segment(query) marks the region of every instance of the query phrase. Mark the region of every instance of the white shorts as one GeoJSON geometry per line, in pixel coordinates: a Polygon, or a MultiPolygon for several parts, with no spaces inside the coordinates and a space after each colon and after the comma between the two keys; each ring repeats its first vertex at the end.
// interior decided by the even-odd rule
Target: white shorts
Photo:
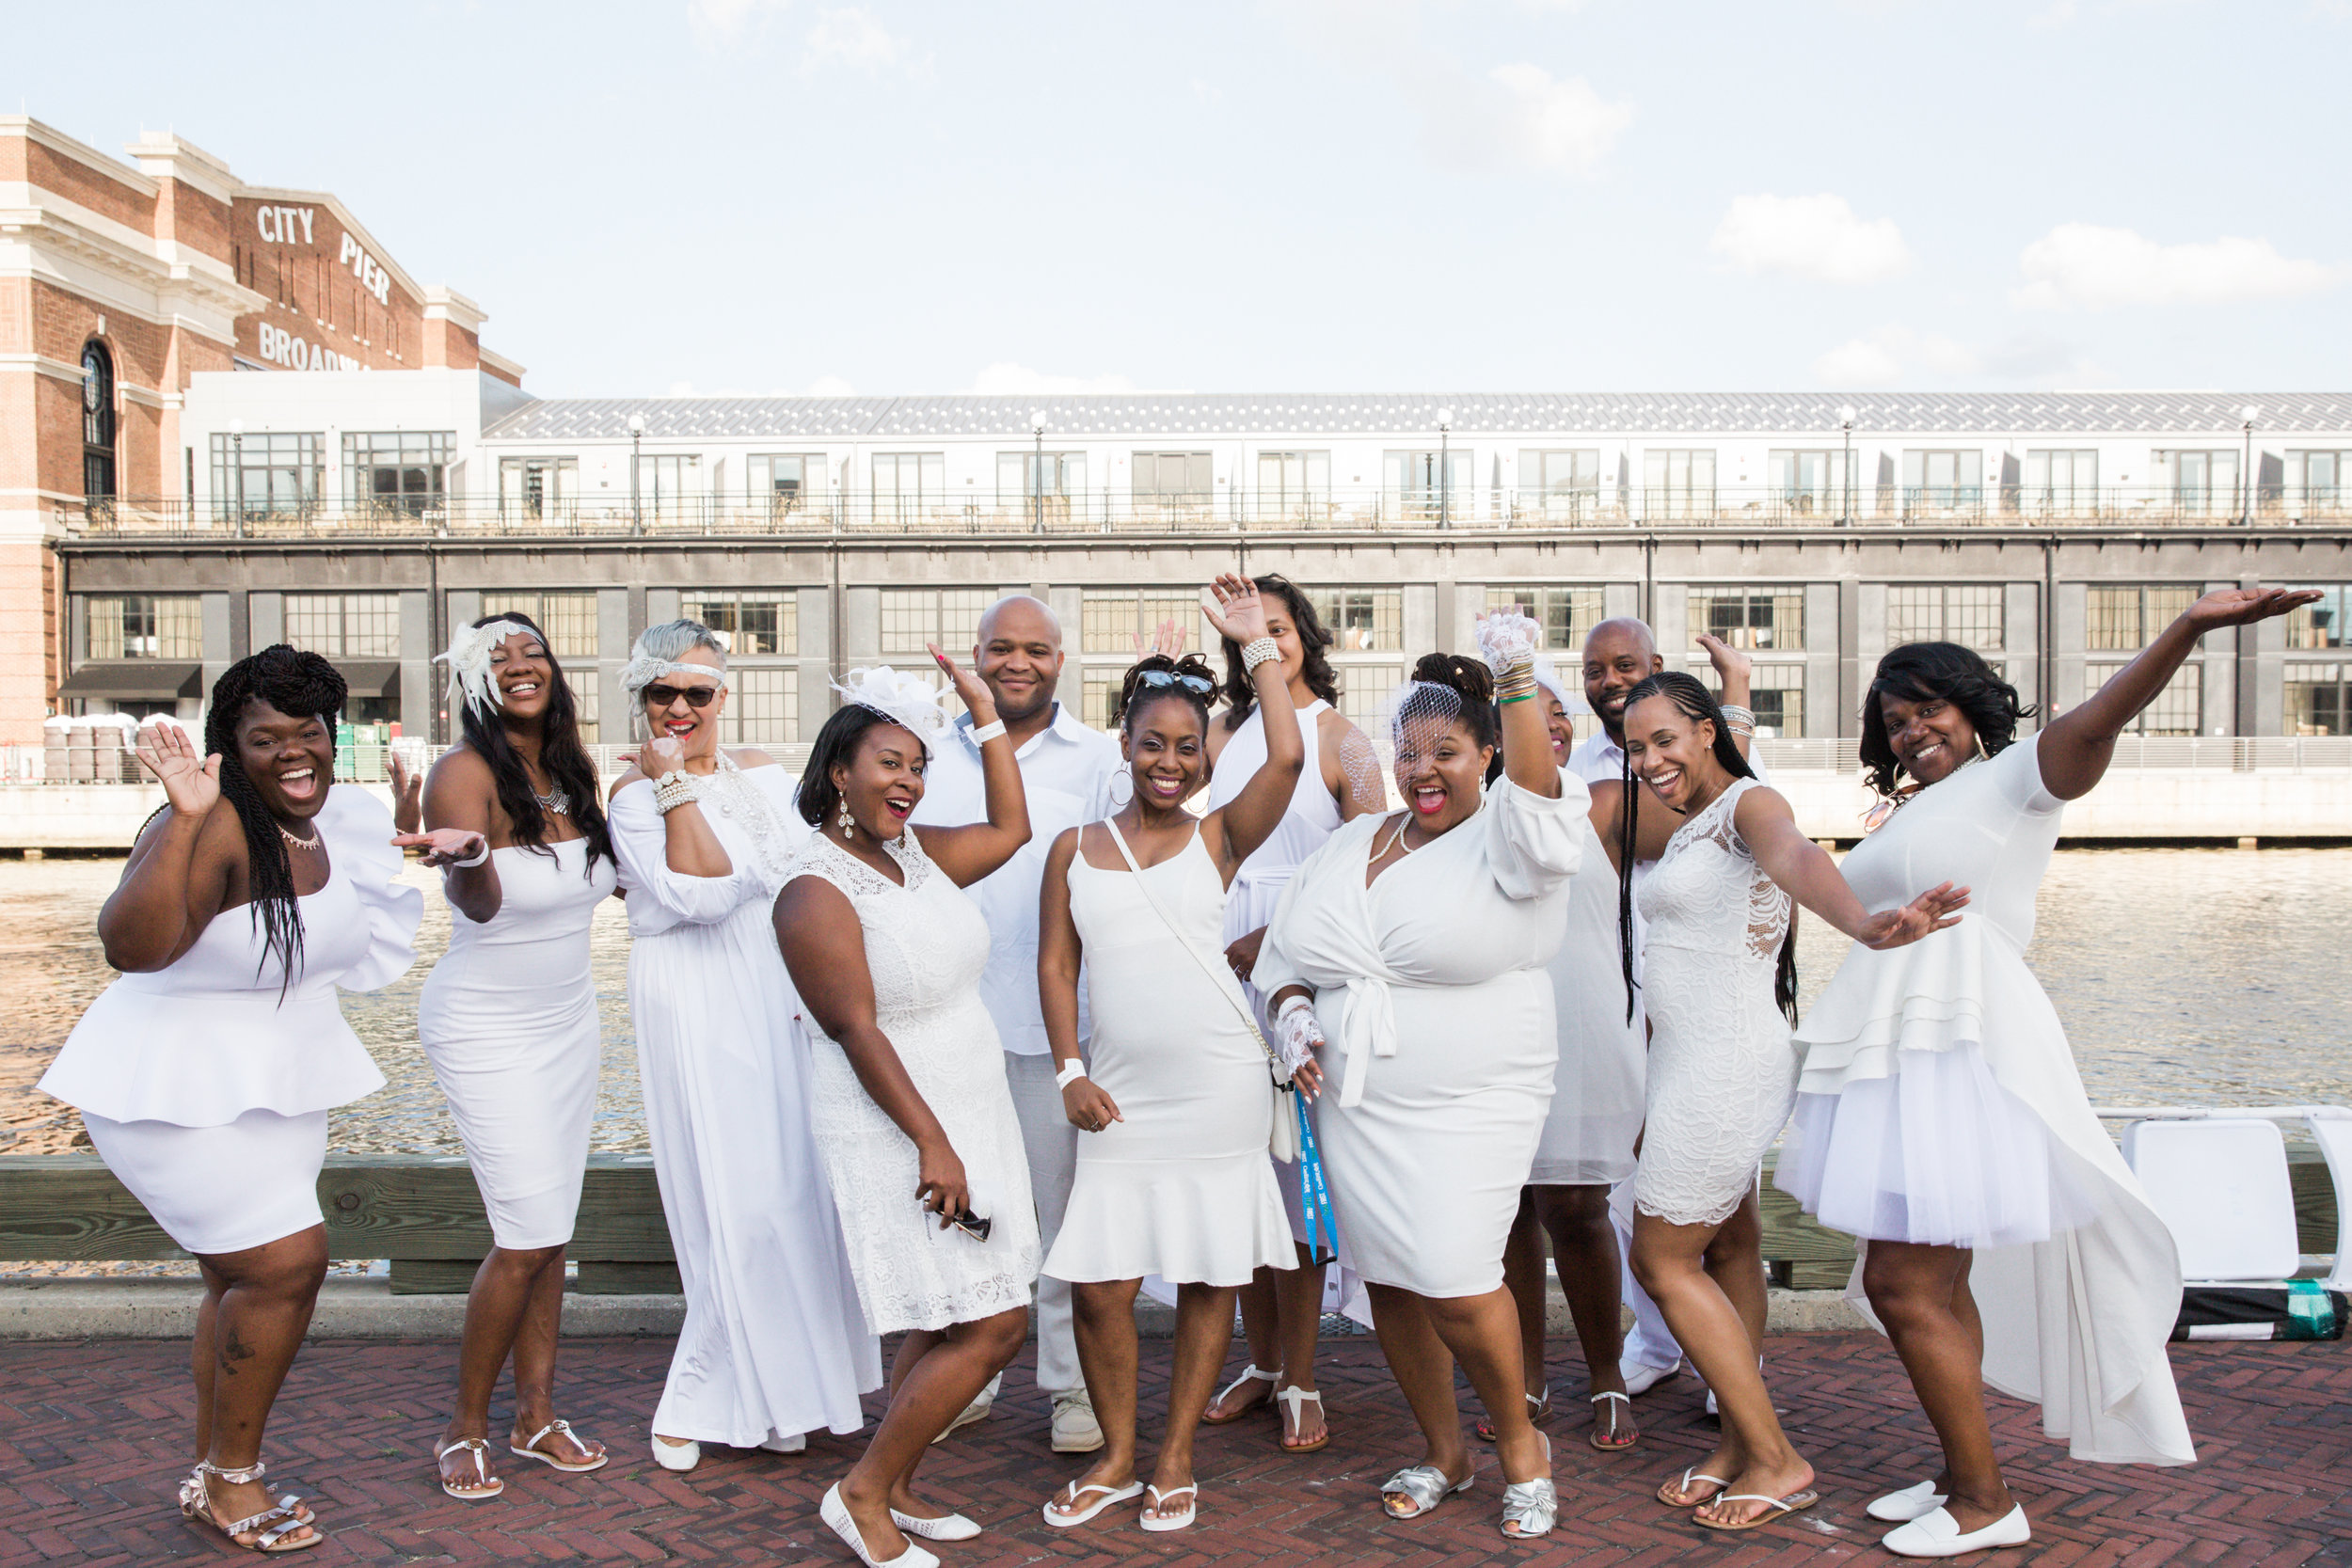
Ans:
{"type": "Polygon", "coordinates": [[[193,1128],[150,1118],[121,1123],[84,1111],[83,1119],[94,1146],[108,1166],[178,1245],[198,1256],[230,1254],[263,1244],[323,1224],[316,1188],[326,1151],[328,1114],[323,1110],[291,1117],[256,1108],[223,1125],[193,1128]]]}

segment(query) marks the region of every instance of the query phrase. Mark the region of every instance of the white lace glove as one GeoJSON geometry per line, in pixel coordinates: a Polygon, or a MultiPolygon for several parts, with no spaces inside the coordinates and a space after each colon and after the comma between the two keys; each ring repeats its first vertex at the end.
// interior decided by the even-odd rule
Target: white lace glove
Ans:
{"type": "Polygon", "coordinates": [[[1535,621],[1525,615],[1507,610],[1498,610],[1481,617],[1476,624],[1476,639],[1480,655],[1498,676],[1517,666],[1528,664],[1542,645],[1542,629],[1535,621]]]}
{"type": "Polygon", "coordinates": [[[1313,1050],[1326,1042],[1318,1023],[1312,1004],[1302,996],[1293,996],[1283,1003],[1276,1020],[1274,1046],[1279,1059],[1286,1074],[1295,1074],[1298,1069],[1313,1059],[1313,1050]]]}

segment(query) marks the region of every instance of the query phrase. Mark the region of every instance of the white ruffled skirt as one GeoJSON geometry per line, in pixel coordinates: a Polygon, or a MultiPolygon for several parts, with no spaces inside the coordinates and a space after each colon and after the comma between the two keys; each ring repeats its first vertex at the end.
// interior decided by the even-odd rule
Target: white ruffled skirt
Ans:
{"type": "Polygon", "coordinates": [[[2097,1218],[2099,1205],[2071,1178],[2043,1120],[1996,1080],[1979,1047],[1972,1042],[1943,1050],[1899,1050],[1894,1073],[1850,1081],[1838,1093],[1800,1093],[1774,1182],[1824,1226],[1862,1239],[1979,1249],[2036,1243],[2097,1218]]]}

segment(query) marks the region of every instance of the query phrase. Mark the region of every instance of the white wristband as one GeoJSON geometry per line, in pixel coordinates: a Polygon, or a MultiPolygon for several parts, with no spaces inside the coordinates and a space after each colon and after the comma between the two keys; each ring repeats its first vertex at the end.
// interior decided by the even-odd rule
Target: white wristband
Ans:
{"type": "Polygon", "coordinates": [[[986,725],[975,727],[970,734],[971,742],[977,746],[1006,735],[1007,729],[1005,722],[1000,718],[986,725]]]}
{"type": "Polygon", "coordinates": [[[475,868],[485,863],[490,857],[490,849],[485,836],[481,842],[481,847],[473,856],[468,859],[449,863],[451,868],[475,868]]]}
{"type": "Polygon", "coordinates": [[[1073,1059],[1058,1069],[1056,1075],[1057,1088],[1066,1088],[1072,1082],[1088,1076],[1084,1060],[1073,1059]]]}

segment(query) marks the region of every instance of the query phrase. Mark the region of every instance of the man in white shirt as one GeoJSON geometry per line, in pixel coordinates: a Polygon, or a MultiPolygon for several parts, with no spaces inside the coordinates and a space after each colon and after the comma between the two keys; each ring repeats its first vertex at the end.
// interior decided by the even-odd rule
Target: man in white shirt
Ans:
{"type": "MultiPolygon", "coordinates": [[[[1041,881],[1048,852],[1060,832],[1110,815],[1110,780],[1123,766],[1118,741],[1087,726],[1054,696],[1065,662],[1059,623],[1049,606],[1025,594],[1000,598],[983,614],[973,656],[977,673],[992,691],[1021,770],[1032,832],[1028,843],[1005,866],[965,890],[988,920],[992,951],[979,990],[1000,1034],[1009,1082],[1023,1132],[1042,1247],[1049,1252],[1061,1224],[1074,1175],[1077,1131],[1067,1119],[1042,1021],[1036,969],[1041,881]]],[[[1038,1283],[1038,1386],[1053,1400],[1052,1446],[1057,1452],[1092,1452],[1104,1444],[1077,1361],[1070,1286],[1042,1276],[1038,1283]]],[[[934,751],[914,822],[945,826],[978,821],[986,817],[981,766],[966,715],[934,751]]],[[[984,1416],[998,1386],[993,1382],[954,1425],[961,1426],[984,1416]]],[[[1079,1028],[1083,1047],[1089,1025],[1082,985],[1079,1028]]]]}
{"type": "MultiPolygon", "coordinates": [[[[1639,682],[1666,668],[1648,626],[1636,618],[1604,620],[1588,634],[1581,656],[1585,696],[1601,727],[1574,746],[1565,766],[1586,783],[1621,780],[1625,764],[1623,723],[1627,696],[1639,682]]],[[[1619,1233],[1621,1257],[1628,1260],[1621,1281],[1622,1295],[1634,1308],[1635,1323],[1625,1343],[1620,1369],[1629,1393],[1640,1394],[1680,1370],[1682,1351],[1654,1302],[1634,1279],[1629,1265],[1631,1231],[1630,1180],[1613,1193],[1612,1215],[1619,1233]]],[[[1746,656],[1704,633],[1698,638],[1718,675],[1723,701],[1742,706],[1748,702],[1751,667],[1746,656]]],[[[1642,862],[1631,869],[1636,889],[1651,863],[1642,862]]],[[[1643,926],[1636,907],[1634,934],[1637,961],[1643,926]]],[[[1750,762],[1758,779],[1765,777],[1761,763],[1750,762]]],[[[1654,796],[1645,804],[1662,809],[1654,796]]]]}

